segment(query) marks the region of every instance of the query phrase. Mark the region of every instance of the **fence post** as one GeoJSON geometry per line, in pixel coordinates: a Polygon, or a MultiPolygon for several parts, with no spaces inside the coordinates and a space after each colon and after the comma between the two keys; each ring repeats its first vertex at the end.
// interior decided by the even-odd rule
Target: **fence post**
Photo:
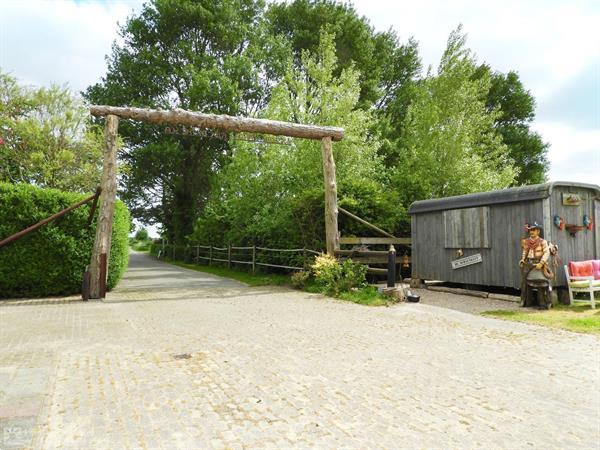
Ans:
{"type": "Polygon", "coordinates": [[[212,256],[213,250],[212,243],[209,247],[209,266],[213,265],[212,264],[212,256]]]}
{"type": "Polygon", "coordinates": [[[256,271],[256,248],[255,244],[253,244],[252,251],[252,269],[253,275],[256,271]]]}
{"type": "Polygon", "coordinates": [[[393,245],[390,245],[388,253],[387,281],[387,288],[395,288],[396,272],[396,251],[393,245]]]}
{"type": "Polygon", "coordinates": [[[229,242],[228,247],[228,269],[232,268],[231,267],[231,245],[229,242]]]}
{"type": "Polygon", "coordinates": [[[199,254],[200,248],[198,244],[196,247],[196,264],[200,263],[199,262],[199,254]]]}
{"type": "Polygon", "coordinates": [[[303,249],[303,269],[305,270],[307,267],[307,252],[305,246],[303,249]]]}

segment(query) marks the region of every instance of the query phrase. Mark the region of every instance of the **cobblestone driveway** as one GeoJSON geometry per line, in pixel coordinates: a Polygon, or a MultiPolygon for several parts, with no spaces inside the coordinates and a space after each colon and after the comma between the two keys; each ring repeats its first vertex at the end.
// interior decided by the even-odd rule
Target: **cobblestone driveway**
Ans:
{"type": "Polygon", "coordinates": [[[599,340],[594,337],[485,318],[423,304],[403,304],[388,308],[371,308],[326,299],[320,296],[272,288],[248,288],[234,282],[158,263],[136,254],[126,279],[106,302],[4,302],[0,307],[0,448],[130,449],[359,448],[597,449],[600,439],[599,340]]]}

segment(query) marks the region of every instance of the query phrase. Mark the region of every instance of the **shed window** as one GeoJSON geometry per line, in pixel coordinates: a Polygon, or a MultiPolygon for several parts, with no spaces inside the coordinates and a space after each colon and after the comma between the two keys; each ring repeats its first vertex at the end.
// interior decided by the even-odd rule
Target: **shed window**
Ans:
{"type": "Polygon", "coordinates": [[[489,241],[489,207],[477,207],[444,211],[444,220],[445,248],[490,248],[489,241]]]}

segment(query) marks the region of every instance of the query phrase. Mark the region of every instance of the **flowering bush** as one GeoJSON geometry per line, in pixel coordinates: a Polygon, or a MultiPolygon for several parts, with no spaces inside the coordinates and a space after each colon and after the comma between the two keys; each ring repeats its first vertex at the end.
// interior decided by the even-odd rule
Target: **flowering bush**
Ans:
{"type": "Polygon", "coordinates": [[[294,272],[291,277],[291,283],[294,288],[299,289],[303,289],[305,286],[310,277],[310,272],[305,271],[301,270],[303,271],[294,272]]]}
{"type": "Polygon", "coordinates": [[[338,295],[343,292],[347,292],[354,288],[365,286],[367,267],[363,265],[355,263],[351,259],[346,259],[342,264],[335,258],[329,255],[321,254],[315,258],[315,261],[311,268],[316,280],[324,289],[327,294],[338,295]]]}

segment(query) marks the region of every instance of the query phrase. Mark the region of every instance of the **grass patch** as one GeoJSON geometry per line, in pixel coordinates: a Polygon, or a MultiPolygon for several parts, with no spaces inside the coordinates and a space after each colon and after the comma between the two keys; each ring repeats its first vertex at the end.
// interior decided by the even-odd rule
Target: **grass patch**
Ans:
{"type": "Polygon", "coordinates": [[[142,252],[146,252],[150,251],[150,247],[152,243],[151,241],[135,241],[130,244],[130,246],[133,250],[142,252]]]}
{"type": "MultiPolygon", "coordinates": [[[[390,304],[390,298],[378,292],[377,288],[370,286],[355,291],[345,292],[336,297],[332,297],[338,299],[368,306],[384,306],[390,304]]],[[[313,279],[310,279],[304,286],[302,290],[306,292],[328,296],[326,292],[324,292],[324,288],[313,279]]]]}
{"type": "Polygon", "coordinates": [[[576,332],[600,335],[600,311],[591,309],[589,305],[580,305],[574,306],[558,305],[550,310],[530,310],[526,309],[515,311],[500,310],[483,312],[482,315],[501,319],[527,323],[563,329],[576,332]]]}
{"type": "Polygon", "coordinates": [[[254,274],[249,272],[237,270],[219,266],[208,266],[191,264],[178,261],[162,260],[178,266],[204,273],[209,273],[217,276],[234,279],[252,286],[279,285],[290,285],[290,275],[260,273],[254,274]]]}
{"type": "Polygon", "coordinates": [[[342,300],[350,301],[354,303],[371,306],[383,306],[388,304],[390,300],[389,298],[378,292],[377,288],[371,286],[363,288],[356,291],[344,292],[339,295],[339,298],[342,300]]]}
{"type": "MultiPolygon", "coordinates": [[[[191,264],[178,261],[174,261],[167,258],[162,260],[180,267],[214,275],[237,280],[253,287],[270,285],[283,286],[291,286],[290,275],[261,273],[253,274],[249,272],[218,266],[210,266],[191,264]]],[[[370,286],[356,291],[347,292],[340,294],[337,298],[343,300],[363,305],[374,306],[383,306],[389,304],[389,298],[379,293],[375,287],[370,286]]],[[[313,280],[311,280],[306,283],[303,290],[310,293],[315,293],[325,295],[322,287],[313,280]]]]}

